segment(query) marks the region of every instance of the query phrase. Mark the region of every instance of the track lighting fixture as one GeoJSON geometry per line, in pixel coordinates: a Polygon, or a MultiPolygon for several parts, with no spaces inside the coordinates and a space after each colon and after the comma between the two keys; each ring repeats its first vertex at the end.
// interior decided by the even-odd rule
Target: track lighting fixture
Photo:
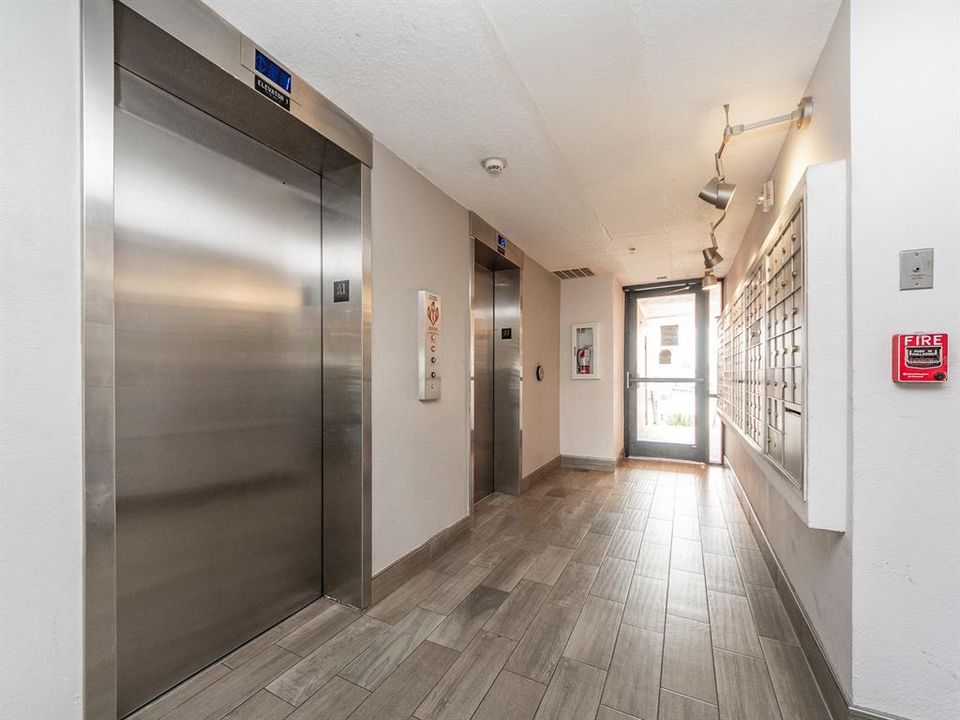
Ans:
{"type": "Polygon", "coordinates": [[[702,250],[705,268],[710,269],[714,267],[724,260],[718,249],[718,244],[715,235],[715,231],[720,224],[724,221],[726,215],[725,211],[718,220],[711,225],[710,232],[711,246],[702,250]]]}
{"type": "MultiPolygon", "coordinates": [[[[793,111],[787,114],[747,124],[731,125],[729,115],[730,104],[724,104],[725,122],[721,144],[714,155],[715,165],[715,176],[708,181],[698,194],[698,197],[722,212],[721,217],[711,225],[710,234],[711,245],[702,250],[705,272],[702,284],[707,287],[716,283],[717,279],[711,269],[723,261],[723,257],[719,252],[715,232],[726,216],[726,210],[730,203],[737,185],[726,181],[722,160],[722,155],[730,138],[748,131],[780,123],[796,121],[796,127],[802,130],[810,121],[813,110],[813,99],[809,96],[804,96],[793,111]]],[[[773,206],[773,192],[772,181],[767,181],[760,199],[765,213],[773,206]]]]}
{"type": "Polygon", "coordinates": [[[756,122],[731,126],[729,119],[729,104],[724,105],[726,121],[720,146],[715,155],[715,165],[716,175],[708,181],[698,195],[703,200],[720,210],[726,210],[736,188],[736,184],[726,182],[722,161],[722,155],[728,142],[733,136],[771,125],[792,121],[796,121],[796,127],[802,130],[811,120],[813,109],[813,98],[806,95],[798,104],[796,108],[790,113],[756,122]]]}
{"type": "Polygon", "coordinates": [[[704,271],[704,275],[701,281],[701,285],[704,289],[718,284],[719,280],[714,274],[712,268],[708,268],[704,271]]]}
{"type": "Polygon", "coordinates": [[[702,250],[702,252],[704,259],[704,264],[707,269],[712,268],[724,260],[722,256],[715,248],[710,247],[702,250]]]}
{"type": "Polygon", "coordinates": [[[715,154],[715,176],[708,181],[698,195],[703,200],[721,211],[725,211],[731,200],[736,188],[735,184],[726,182],[722,161],[722,155],[728,140],[731,135],[731,127],[729,123],[729,104],[725,104],[726,123],[722,140],[720,147],[715,154]]]}
{"type": "Polygon", "coordinates": [[[698,197],[720,210],[725,210],[733,196],[736,186],[735,184],[725,182],[721,177],[715,177],[710,180],[707,183],[699,193],[698,197]]]}

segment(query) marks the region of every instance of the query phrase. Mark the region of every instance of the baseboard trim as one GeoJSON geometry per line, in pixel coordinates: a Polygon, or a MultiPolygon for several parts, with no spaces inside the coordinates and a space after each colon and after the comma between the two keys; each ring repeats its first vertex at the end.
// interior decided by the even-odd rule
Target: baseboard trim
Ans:
{"type": "Polygon", "coordinates": [[[558,455],[529,474],[521,479],[520,488],[520,494],[524,493],[541,481],[554,470],[560,467],[561,463],[561,456],[558,455]]]}
{"type": "Polygon", "coordinates": [[[896,716],[854,706],[849,707],[849,716],[850,720],[909,720],[900,716],[896,716]]]}
{"type": "Polygon", "coordinates": [[[734,488],[778,593],[797,636],[831,716],[832,720],[849,720],[853,718],[880,718],[884,716],[855,715],[817,636],[809,619],[763,530],[762,526],[736,473],[725,455],[722,462],[732,476],[734,488]]]}
{"type": "Polygon", "coordinates": [[[560,455],[560,464],[562,468],[589,470],[608,471],[614,471],[622,458],[613,459],[584,456],[560,455]]]}
{"type": "Polygon", "coordinates": [[[371,605],[374,605],[399,587],[433,562],[455,542],[470,532],[473,517],[468,515],[435,535],[372,577],[371,586],[371,605]]]}
{"type": "Polygon", "coordinates": [[[672,458],[665,458],[650,456],[626,456],[621,458],[622,462],[634,461],[639,462],[660,462],[664,463],[686,465],[702,467],[708,467],[711,463],[706,463],[696,460],[688,460],[672,458]]]}

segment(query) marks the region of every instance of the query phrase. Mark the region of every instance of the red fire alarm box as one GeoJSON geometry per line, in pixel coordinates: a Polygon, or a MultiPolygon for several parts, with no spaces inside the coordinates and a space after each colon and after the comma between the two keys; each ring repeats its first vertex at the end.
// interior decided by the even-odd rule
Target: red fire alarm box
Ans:
{"type": "Polygon", "coordinates": [[[944,333],[913,333],[893,335],[892,352],[893,350],[892,362],[893,378],[894,382],[917,383],[931,382],[936,383],[947,381],[948,357],[948,335],[944,333]]]}

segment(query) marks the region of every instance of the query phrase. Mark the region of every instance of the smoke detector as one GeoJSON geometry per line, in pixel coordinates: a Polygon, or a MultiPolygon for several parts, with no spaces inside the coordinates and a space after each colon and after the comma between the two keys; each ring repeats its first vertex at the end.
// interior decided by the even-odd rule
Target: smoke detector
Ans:
{"type": "Polygon", "coordinates": [[[504,158],[496,157],[489,157],[482,160],[480,164],[490,176],[499,176],[507,166],[507,162],[504,158]]]}

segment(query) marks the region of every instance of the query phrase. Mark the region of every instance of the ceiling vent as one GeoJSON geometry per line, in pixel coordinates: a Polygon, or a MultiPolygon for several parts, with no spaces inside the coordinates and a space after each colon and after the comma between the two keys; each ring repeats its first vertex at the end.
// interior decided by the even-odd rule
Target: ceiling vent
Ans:
{"type": "Polygon", "coordinates": [[[578,268],[554,271],[554,274],[562,279],[574,279],[594,276],[594,272],[589,268],[584,267],[582,268],[578,268]]]}

